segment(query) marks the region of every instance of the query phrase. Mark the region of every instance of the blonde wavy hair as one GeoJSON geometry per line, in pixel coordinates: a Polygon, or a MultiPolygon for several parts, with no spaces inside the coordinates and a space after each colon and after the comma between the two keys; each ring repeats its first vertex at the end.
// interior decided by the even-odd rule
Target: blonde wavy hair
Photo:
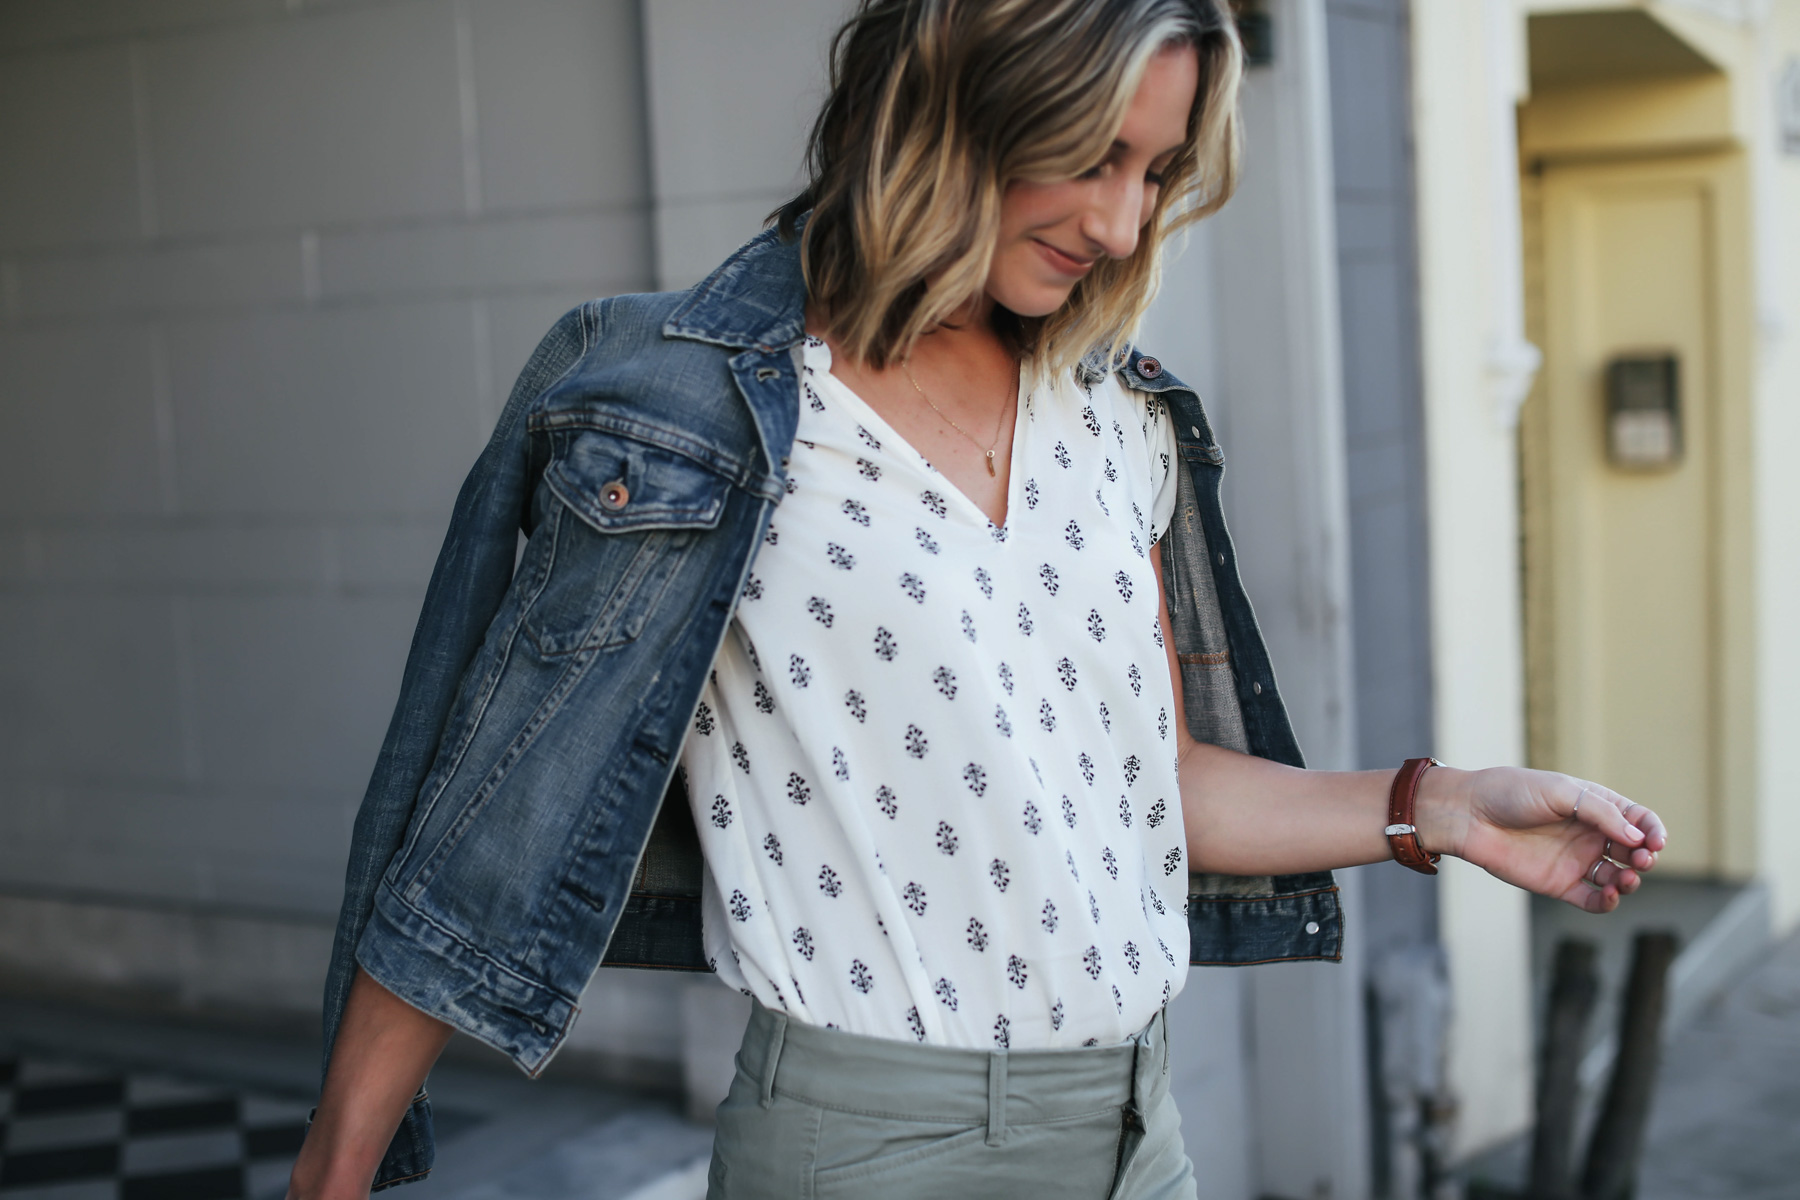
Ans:
{"type": "Polygon", "coordinates": [[[1220,209],[1235,188],[1238,172],[1237,92],[1243,66],[1240,42],[1223,0],[862,0],[831,46],[831,92],[811,132],[805,190],[771,215],[785,237],[800,236],[808,296],[830,337],[852,356],[878,369],[907,355],[920,335],[953,318],[984,290],[1000,227],[1002,197],[1010,182],[1071,180],[1105,159],[1151,56],[1166,45],[1193,45],[1202,72],[1185,143],[1168,166],[1148,226],[1131,256],[1099,261],[1058,311],[1040,318],[995,310],[996,329],[1038,370],[1061,370],[1100,348],[1116,354],[1157,292],[1162,245],[1171,233],[1220,209]]]}

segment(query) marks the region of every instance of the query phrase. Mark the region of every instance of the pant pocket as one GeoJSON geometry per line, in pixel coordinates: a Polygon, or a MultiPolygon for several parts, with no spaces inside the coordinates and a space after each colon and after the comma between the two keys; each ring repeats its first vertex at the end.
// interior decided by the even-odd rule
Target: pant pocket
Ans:
{"type": "MultiPolygon", "coordinates": [[[[912,1195],[946,1195],[934,1183],[958,1157],[986,1150],[986,1126],[961,1123],[916,1121],[823,1109],[813,1165],[814,1195],[822,1199],[835,1196],[912,1195]],[[880,1188],[882,1184],[894,1185],[892,1192],[880,1188]]],[[[951,1167],[950,1174],[959,1176],[963,1172],[951,1167]]]]}

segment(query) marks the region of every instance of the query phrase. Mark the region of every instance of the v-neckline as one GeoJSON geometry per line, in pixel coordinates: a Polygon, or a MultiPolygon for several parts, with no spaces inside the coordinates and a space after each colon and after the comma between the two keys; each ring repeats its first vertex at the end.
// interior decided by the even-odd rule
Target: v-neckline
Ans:
{"type": "Polygon", "coordinates": [[[915,465],[941,480],[953,503],[962,507],[986,527],[997,531],[1002,545],[1009,539],[1020,487],[1018,466],[1023,446],[1026,412],[1030,399],[1025,390],[1025,368],[1021,363],[1017,398],[1014,405],[1012,436],[1010,440],[1005,510],[1002,522],[996,522],[947,475],[937,468],[844,380],[831,371],[832,355],[828,344],[818,339],[816,350],[825,356],[824,373],[839,391],[852,415],[886,443],[886,438],[901,447],[915,465]]]}

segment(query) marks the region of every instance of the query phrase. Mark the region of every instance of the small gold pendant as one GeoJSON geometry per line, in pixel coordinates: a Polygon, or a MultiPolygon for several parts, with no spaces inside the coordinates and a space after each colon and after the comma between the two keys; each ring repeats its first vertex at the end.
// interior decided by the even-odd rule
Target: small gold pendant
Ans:
{"type": "Polygon", "coordinates": [[[992,449],[986,452],[986,462],[988,474],[992,477],[997,477],[997,473],[995,465],[995,453],[992,449]]]}

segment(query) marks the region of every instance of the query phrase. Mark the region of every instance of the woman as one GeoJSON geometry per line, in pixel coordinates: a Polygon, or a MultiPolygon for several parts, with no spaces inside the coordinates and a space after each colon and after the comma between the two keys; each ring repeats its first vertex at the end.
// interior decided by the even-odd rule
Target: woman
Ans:
{"type": "Polygon", "coordinates": [[[422,615],[396,718],[359,818],[327,1005],[332,1048],[321,1105],[292,1179],[294,1197],[358,1196],[429,1168],[429,1111],[417,1090],[453,1025],[490,1042],[535,1074],[555,1051],[598,960],[677,961],[692,924],[639,861],[678,758],[705,862],[705,960],[757,1002],[718,1126],[712,1196],[1193,1195],[1195,1185],[1167,1088],[1164,1007],[1196,962],[1336,955],[1337,920],[1328,869],[1395,858],[1422,871],[1450,852],[1520,885],[1602,912],[1636,889],[1666,840],[1656,815],[1595,784],[1518,768],[1463,772],[1412,759],[1397,771],[1303,771],[1216,505],[1220,459],[1195,396],[1123,341],[1152,296],[1162,240],[1225,202],[1234,182],[1238,44],[1217,0],[864,0],[834,46],[833,91],[813,135],[811,183],[763,234],[688,294],[600,301],[566,317],[535,354],[462,494],[422,615]]]}

